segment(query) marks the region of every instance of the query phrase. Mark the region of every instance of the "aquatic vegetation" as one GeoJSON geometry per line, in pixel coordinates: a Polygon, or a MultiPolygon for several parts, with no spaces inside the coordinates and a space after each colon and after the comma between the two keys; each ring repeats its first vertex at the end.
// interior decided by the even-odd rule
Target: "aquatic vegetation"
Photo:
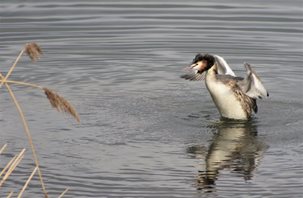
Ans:
{"type": "MultiPolygon", "coordinates": [[[[81,122],[79,116],[75,108],[71,104],[70,102],[51,89],[35,84],[26,82],[18,81],[8,80],[20,59],[21,59],[23,54],[28,55],[32,62],[34,62],[41,58],[42,52],[41,48],[35,43],[27,43],[20,52],[13,64],[5,76],[0,71],[0,89],[4,84],[18,112],[22,122],[24,129],[26,135],[32,152],[33,158],[34,164],[35,162],[35,167],[30,176],[19,193],[18,198],[22,196],[27,186],[32,178],[37,172],[39,177],[40,184],[45,197],[48,197],[48,195],[43,178],[38,157],[36,149],[34,145],[27,121],[24,115],[22,108],[15,95],[12,89],[11,90],[11,85],[18,85],[22,86],[31,87],[39,90],[44,92],[52,107],[61,112],[69,114],[76,119],[77,122],[81,122]]],[[[8,178],[21,161],[24,156],[25,150],[26,149],[22,149],[19,154],[15,155],[6,165],[1,171],[0,178],[0,190],[2,185],[8,178]]],[[[0,148],[0,155],[6,149],[7,145],[6,144],[0,148]]],[[[58,197],[62,197],[68,190],[68,187],[67,189],[58,197]]],[[[10,192],[7,197],[12,197],[14,192],[10,192]]]]}

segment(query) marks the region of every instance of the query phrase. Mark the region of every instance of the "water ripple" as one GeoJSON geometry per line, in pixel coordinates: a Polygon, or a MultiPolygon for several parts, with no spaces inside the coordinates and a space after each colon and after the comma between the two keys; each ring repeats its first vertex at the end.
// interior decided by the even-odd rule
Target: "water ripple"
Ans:
{"type": "MultiPolygon", "coordinates": [[[[25,58],[18,65],[11,78],[37,83],[53,88],[70,100],[78,108],[82,123],[77,125],[51,109],[43,94],[28,89],[14,88],[27,116],[39,152],[42,168],[50,195],[57,196],[67,187],[71,187],[67,197],[239,197],[246,195],[253,197],[301,197],[302,171],[300,156],[302,148],[302,76],[302,35],[303,31],[302,2],[297,0],[289,2],[280,0],[259,2],[253,1],[248,2],[215,0],[211,2],[191,0],[186,2],[177,0],[166,2],[155,0],[149,2],[135,1],[64,1],[38,2],[30,0],[25,2],[19,1],[6,1],[0,5],[0,26],[1,72],[6,72],[23,44],[30,41],[39,41],[44,51],[43,58],[36,63],[31,63],[25,58]],[[219,116],[204,86],[199,83],[184,82],[179,79],[183,67],[189,64],[196,52],[207,52],[219,54],[225,57],[238,75],[245,74],[243,62],[251,63],[262,79],[271,95],[271,99],[259,102],[260,112],[248,126],[241,123],[227,123],[219,121],[219,116]]],[[[1,92],[0,101],[4,102],[0,109],[1,137],[0,146],[5,142],[9,144],[10,151],[0,156],[0,168],[22,147],[27,147],[26,139],[23,135],[22,125],[16,122],[16,112],[12,110],[7,92],[1,92]]],[[[23,185],[33,167],[29,150],[25,159],[6,184],[5,189],[23,185]]],[[[41,194],[38,178],[34,178],[25,196],[36,197],[41,194]]],[[[0,191],[0,197],[6,196],[8,191],[0,191]]]]}

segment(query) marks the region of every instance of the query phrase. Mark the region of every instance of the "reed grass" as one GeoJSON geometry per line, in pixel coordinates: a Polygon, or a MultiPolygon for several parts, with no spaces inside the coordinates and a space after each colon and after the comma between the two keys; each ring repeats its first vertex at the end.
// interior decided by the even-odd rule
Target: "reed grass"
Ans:
{"type": "Polygon", "coordinates": [[[16,154],[6,165],[2,170],[0,173],[0,177],[4,174],[11,165],[15,160],[17,156],[16,154]]]}
{"type": "Polygon", "coordinates": [[[17,198],[21,198],[24,192],[32,178],[38,169],[38,167],[35,167],[35,168],[29,177],[19,193],[17,198]]]}
{"type": "Polygon", "coordinates": [[[3,151],[4,153],[5,148],[6,150],[7,144],[6,144],[2,146],[0,150],[0,153],[1,155],[3,151]]]}
{"type": "MultiPolygon", "coordinates": [[[[15,61],[11,67],[7,74],[3,79],[3,80],[0,85],[0,89],[2,87],[5,82],[11,74],[16,66],[21,57],[25,50],[23,48],[17,57],[15,61]]],[[[1,77],[3,77],[2,75],[1,73],[1,77]]]]}
{"type": "MultiPolygon", "coordinates": [[[[5,76],[0,72],[0,89],[4,84],[17,110],[19,115],[32,152],[34,162],[36,167],[26,182],[18,196],[18,198],[21,197],[31,179],[37,171],[39,178],[40,182],[45,198],[49,197],[48,196],[42,175],[37,154],[36,149],[33,143],[32,136],[30,132],[28,124],[20,104],[17,99],[12,89],[11,90],[11,85],[20,85],[34,88],[42,90],[51,104],[51,106],[60,112],[68,113],[75,118],[77,122],[81,122],[79,116],[75,108],[71,104],[70,102],[51,89],[37,85],[32,83],[24,82],[20,81],[8,80],[22,56],[25,52],[29,56],[32,62],[36,61],[42,56],[42,51],[40,47],[35,43],[27,43],[20,52],[13,64],[5,76]]],[[[0,177],[5,173],[0,183],[0,188],[4,182],[21,161],[24,155],[23,149],[20,153],[10,160],[1,172],[0,177]]],[[[5,150],[6,146],[5,144],[0,150],[0,154],[5,150]]],[[[68,187],[67,189],[58,197],[62,197],[68,190],[68,187]]],[[[8,196],[8,197],[12,197],[12,191],[8,196]]]]}
{"type": "Polygon", "coordinates": [[[47,88],[43,88],[44,92],[48,99],[51,104],[51,106],[55,108],[60,112],[64,112],[69,114],[75,118],[78,123],[80,122],[80,119],[78,114],[75,108],[64,98],[52,90],[47,88]]]}
{"type": "Polygon", "coordinates": [[[0,189],[1,187],[6,180],[7,180],[10,175],[18,165],[21,161],[24,156],[25,149],[22,149],[20,153],[19,153],[15,159],[11,164],[5,174],[0,182],[0,189]]]}
{"type": "Polygon", "coordinates": [[[24,127],[25,132],[29,142],[29,144],[31,148],[33,157],[35,164],[38,168],[38,173],[42,189],[46,198],[48,197],[45,185],[43,180],[42,173],[39,167],[39,163],[40,165],[37,154],[32,138],[27,121],[26,120],[21,107],[9,85],[6,82],[5,85],[16,107],[21,119],[22,123],[24,127]]]}
{"type": "Polygon", "coordinates": [[[25,45],[25,46],[20,52],[15,61],[8,72],[4,79],[5,80],[0,83],[0,88],[2,87],[5,82],[12,73],[16,66],[19,61],[24,53],[25,52],[26,52],[33,62],[39,59],[42,53],[42,51],[40,47],[35,43],[29,43],[25,45]]]}
{"type": "Polygon", "coordinates": [[[66,188],[59,196],[58,198],[62,198],[67,192],[69,189],[70,188],[66,188]]]}
{"type": "Polygon", "coordinates": [[[1,83],[5,81],[6,84],[11,84],[25,86],[39,89],[43,91],[50,103],[52,107],[56,109],[57,111],[62,112],[69,114],[73,117],[74,117],[77,122],[80,123],[80,118],[75,108],[74,107],[68,100],[61,96],[53,90],[50,89],[36,84],[25,82],[9,80],[5,80],[0,72],[0,81],[1,83]]]}
{"type": "Polygon", "coordinates": [[[38,44],[34,42],[26,44],[25,49],[25,51],[30,58],[33,62],[38,61],[36,60],[40,59],[41,55],[43,54],[42,50],[38,44]]]}
{"type": "Polygon", "coordinates": [[[11,198],[13,194],[13,191],[12,191],[8,194],[7,198],[11,198]]]}

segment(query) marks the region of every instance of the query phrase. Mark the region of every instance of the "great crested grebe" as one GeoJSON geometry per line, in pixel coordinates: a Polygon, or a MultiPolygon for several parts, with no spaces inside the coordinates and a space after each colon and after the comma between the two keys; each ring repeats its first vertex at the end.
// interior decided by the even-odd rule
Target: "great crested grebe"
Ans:
{"type": "Polygon", "coordinates": [[[200,53],[196,55],[189,67],[190,73],[181,76],[181,78],[189,80],[203,80],[203,72],[205,72],[205,84],[214,102],[222,117],[224,118],[240,120],[248,120],[251,116],[253,110],[256,114],[258,110],[256,100],[269,96],[260,79],[248,63],[244,63],[247,73],[246,78],[238,77],[235,74],[223,58],[217,55],[203,54],[200,53]]]}

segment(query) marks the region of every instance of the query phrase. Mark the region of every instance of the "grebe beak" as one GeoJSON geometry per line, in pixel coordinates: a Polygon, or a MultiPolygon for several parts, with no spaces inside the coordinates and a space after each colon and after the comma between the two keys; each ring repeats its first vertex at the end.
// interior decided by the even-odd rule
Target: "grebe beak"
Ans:
{"type": "Polygon", "coordinates": [[[197,74],[197,73],[201,74],[205,71],[203,66],[201,64],[195,63],[189,66],[189,67],[194,70],[195,73],[197,74]]]}

